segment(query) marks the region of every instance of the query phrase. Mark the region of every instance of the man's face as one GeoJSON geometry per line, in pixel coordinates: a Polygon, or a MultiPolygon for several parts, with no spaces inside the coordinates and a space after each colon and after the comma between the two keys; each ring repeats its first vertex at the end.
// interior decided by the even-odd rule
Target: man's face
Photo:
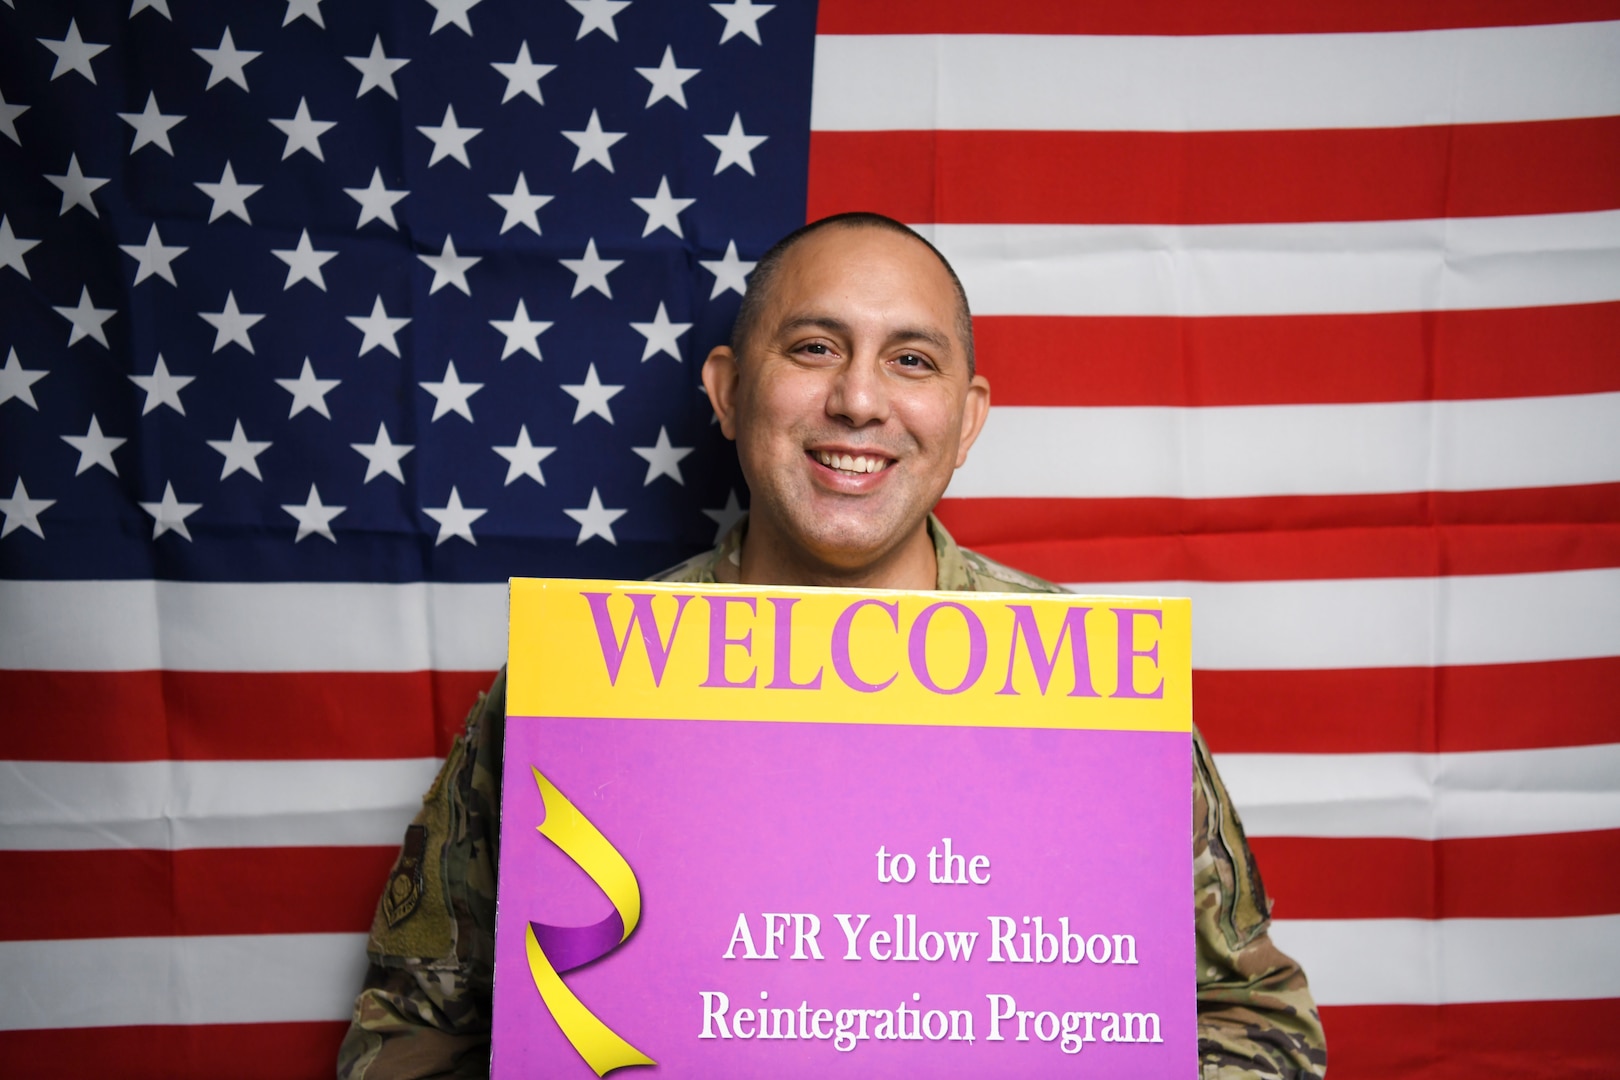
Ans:
{"type": "Polygon", "coordinates": [[[735,440],[752,496],[751,536],[786,546],[793,559],[847,572],[870,567],[921,535],[922,525],[976,438],[988,409],[988,382],[969,375],[954,286],[940,261],[917,240],[885,229],[827,227],[798,242],[782,261],[756,329],[735,358],[727,347],[715,350],[705,367],[705,380],[725,434],[735,440]]]}

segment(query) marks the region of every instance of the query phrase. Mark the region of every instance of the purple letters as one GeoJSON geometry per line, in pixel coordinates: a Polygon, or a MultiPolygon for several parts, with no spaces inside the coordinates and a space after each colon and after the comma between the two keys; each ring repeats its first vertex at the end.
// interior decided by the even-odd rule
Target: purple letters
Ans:
{"type": "MultiPolygon", "coordinates": [[[[899,670],[876,682],[858,673],[851,649],[855,617],[868,606],[884,611],[897,636],[904,630],[907,666],[919,685],[934,694],[949,696],[964,693],[979,684],[987,665],[989,632],[979,610],[956,601],[940,600],[923,607],[907,628],[902,626],[901,601],[869,597],[853,601],[836,616],[825,653],[814,645],[799,650],[805,667],[828,655],[837,678],[848,688],[867,695],[885,690],[899,679],[899,670]],[[954,686],[940,686],[930,668],[930,641],[937,615],[948,608],[961,617],[967,637],[967,668],[954,686]]],[[[766,597],[772,613],[771,666],[767,682],[761,684],[754,650],[754,624],[759,617],[758,597],[723,593],[703,596],[709,607],[706,689],[816,690],[822,688],[825,666],[817,666],[804,682],[793,675],[795,608],[803,597],[766,597]],[[731,649],[740,649],[751,667],[741,680],[729,677],[727,663],[731,649]],[[734,636],[729,629],[734,617],[749,628],[734,636]],[[749,615],[733,612],[733,605],[747,606],[749,615]]],[[[1066,644],[1074,683],[1067,697],[1101,697],[1093,683],[1086,620],[1093,606],[1065,606],[1057,639],[1048,650],[1032,603],[1005,603],[1012,625],[1005,681],[995,694],[1017,696],[1016,675],[1021,639],[1040,695],[1047,696],[1066,644]]],[[[616,686],[633,637],[639,629],[654,685],[661,686],[690,594],[674,595],[674,618],[665,634],[652,606],[659,593],[624,593],[630,604],[629,621],[620,633],[609,609],[612,593],[581,593],[589,605],[609,682],[616,686]]],[[[1153,690],[1139,691],[1135,683],[1136,660],[1144,659],[1157,666],[1160,646],[1136,647],[1137,618],[1151,618],[1162,631],[1165,617],[1161,608],[1119,608],[1111,609],[1117,626],[1117,686],[1111,696],[1117,699],[1164,699],[1165,682],[1162,674],[1153,690]]],[[[869,672],[894,654],[893,645],[869,648],[861,663],[869,672]]],[[[1007,626],[994,608],[984,611],[1000,642],[1007,626]]],[[[938,631],[953,636],[954,626],[938,631]]]]}
{"type": "Polygon", "coordinates": [[[666,642],[660,635],[652,608],[653,594],[626,594],[632,605],[632,613],[622,639],[617,636],[607,609],[608,593],[582,593],[590,607],[611,686],[616,684],[633,630],[638,626],[649,659],[655,686],[660,685],[684,608],[691,598],[687,595],[678,596],[675,617],[666,642]]]}
{"type": "Polygon", "coordinates": [[[766,686],[770,689],[812,690],[820,688],[822,681],[822,669],[818,668],[808,683],[797,683],[793,681],[791,669],[792,655],[792,606],[798,602],[798,598],[769,598],[775,612],[775,631],[773,657],[774,663],[772,679],[766,686]]]}
{"type": "Polygon", "coordinates": [[[984,625],[973,610],[959,603],[942,600],[928,606],[918,616],[911,629],[908,639],[908,654],[911,668],[915,676],[924,687],[937,694],[952,695],[962,692],[976,683],[984,669],[987,657],[987,643],[984,625]],[[935,614],[946,607],[961,613],[966,623],[969,643],[969,657],[967,669],[960,684],[948,690],[935,684],[928,667],[927,636],[929,627],[935,614]]]}
{"type": "Polygon", "coordinates": [[[751,654],[753,630],[746,631],[741,637],[734,638],[727,636],[726,624],[728,606],[733,603],[745,604],[753,611],[757,612],[756,598],[721,594],[703,597],[710,605],[709,661],[709,675],[701,686],[715,688],[753,688],[756,684],[757,668],[751,669],[745,680],[738,682],[729,680],[726,674],[725,650],[729,647],[740,647],[751,654]]]}
{"type": "Polygon", "coordinates": [[[869,605],[881,608],[888,612],[897,632],[899,628],[899,602],[886,602],[873,599],[863,599],[856,602],[842,612],[835,624],[831,642],[832,660],[836,673],[847,686],[860,692],[869,693],[881,691],[893,683],[898,676],[898,672],[881,683],[869,683],[855,673],[850,657],[850,635],[855,614],[861,609],[869,605]]]}
{"type": "Polygon", "coordinates": [[[1145,657],[1158,664],[1158,643],[1146,650],[1136,650],[1134,640],[1134,621],[1136,616],[1151,616],[1162,629],[1164,613],[1157,609],[1116,608],[1114,612],[1118,625],[1118,686],[1113,697],[1118,698],[1133,698],[1158,699],[1163,697],[1164,683],[1162,676],[1155,690],[1145,693],[1138,692],[1134,685],[1134,662],[1137,657],[1145,657]]]}
{"type": "Polygon", "coordinates": [[[1068,695],[1076,697],[1098,697],[1092,685],[1084,617],[1093,609],[1086,607],[1067,608],[1058,639],[1048,658],[1031,604],[1009,604],[1008,608],[1015,618],[1008,663],[1006,684],[996,693],[1015,696],[1018,692],[1013,685],[1013,675],[1020,636],[1024,638],[1041,695],[1045,696],[1066,636],[1069,640],[1074,676],[1074,687],[1068,695]]]}

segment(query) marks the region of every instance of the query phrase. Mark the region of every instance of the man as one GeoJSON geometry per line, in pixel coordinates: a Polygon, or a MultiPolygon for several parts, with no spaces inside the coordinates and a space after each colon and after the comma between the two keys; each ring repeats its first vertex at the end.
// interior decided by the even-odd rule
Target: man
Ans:
{"type": "MultiPolygon", "coordinates": [[[[711,351],[702,376],[725,436],[734,440],[751,494],[751,513],[712,550],[659,575],[671,581],[991,591],[1060,591],[1054,586],[959,548],[930,513],[977,437],[989,412],[989,384],[975,369],[966,294],[945,259],[911,229],[878,215],[850,214],[821,220],[791,234],[758,262],[728,346],[711,351]]],[[[339,1059],[340,1078],[475,1076],[487,1074],[504,674],[475,708],[416,819],[378,909],[370,942],[371,969],[339,1059]]],[[[1242,830],[1203,741],[1194,733],[1194,885],[1201,1076],[1319,1077],[1326,1069],[1323,1033],[1301,969],[1268,940],[1268,903],[1242,830]]]]}

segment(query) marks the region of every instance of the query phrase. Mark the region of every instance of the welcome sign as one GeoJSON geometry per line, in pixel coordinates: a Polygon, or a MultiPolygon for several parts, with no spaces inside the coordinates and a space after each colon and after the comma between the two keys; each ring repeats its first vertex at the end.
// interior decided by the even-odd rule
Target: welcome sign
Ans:
{"type": "Polygon", "coordinates": [[[1197,1068],[1190,816],[1191,762],[1190,606],[1187,601],[973,593],[892,592],[523,579],[512,581],[494,1004],[493,1077],[590,1076],[621,1068],[673,1076],[1039,1075],[1063,1069],[1100,1077],[1189,1076],[1197,1068]]]}

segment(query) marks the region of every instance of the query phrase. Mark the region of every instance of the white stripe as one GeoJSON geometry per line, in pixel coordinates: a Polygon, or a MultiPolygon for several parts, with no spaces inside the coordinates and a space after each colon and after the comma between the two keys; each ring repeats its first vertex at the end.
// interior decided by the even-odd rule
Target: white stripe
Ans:
{"type": "Polygon", "coordinates": [[[142,581],[0,581],[0,669],[115,671],[163,669],[182,671],[494,671],[504,660],[506,648],[506,588],[505,584],[241,583],[142,581]]]}
{"type": "MultiPolygon", "coordinates": [[[[347,1020],[365,971],[364,934],[311,934],[0,942],[0,1030],[78,1027],[347,1020]]],[[[1304,966],[1319,1005],[1409,1004],[1420,1005],[1505,1001],[1620,998],[1620,915],[1575,918],[1491,920],[1283,920],[1272,925],[1273,940],[1304,966]]]]}
{"type": "Polygon", "coordinates": [[[1110,130],[1191,131],[1400,127],[1562,119],[1620,114],[1620,26],[1613,22],[1387,33],[1203,36],[1035,36],[963,35],[819,36],[816,41],[811,121],[813,130],[1110,130]]]}
{"type": "MultiPolygon", "coordinates": [[[[1620,655],[1620,569],[1420,578],[1238,582],[1107,582],[1069,585],[1076,592],[1109,595],[1191,596],[1194,601],[1194,666],[1212,670],[1396,667],[1544,661],[1620,655]]],[[[141,670],[163,661],[175,670],[259,671],[408,670],[431,651],[394,621],[405,604],[390,589],[418,598],[420,586],[324,584],[308,610],[279,602],[277,593],[303,589],[296,585],[186,585],[186,625],[172,632],[166,615],[160,651],[127,630],[127,621],[104,617],[134,594],[152,594],[151,582],[0,582],[0,669],[69,670],[141,670]],[[329,624],[336,619],[343,628],[341,648],[321,653],[309,644],[329,639],[329,624]]],[[[435,586],[467,601],[455,615],[440,607],[434,633],[487,657],[479,667],[493,671],[504,654],[504,586],[435,586]]],[[[147,616],[150,636],[158,636],[158,625],[147,616]]],[[[183,587],[162,581],[158,592],[183,587]]]]}
{"type": "Polygon", "coordinates": [[[1346,495],[1436,491],[1478,491],[1609,483],[1620,479],[1620,392],[1526,398],[1354,404],[1179,407],[995,406],[965,465],[954,475],[947,495],[957,498],[1219,498],[1288,495],[1346,495]]]}
{"type": "Polygon", "coordinates": [[[1541,919],[1357,920],[1277,921],[1271,931],[1274,942],[1303,966],[1318,1005],[1428,1005],[1528,1001],[1584,1000],[1620,997],[1620,915],[1541,919]]]}
{"type": "Polygon", "coordinates": [[[1193,602],[1193,667],[1205,670],[1293,670],[1413,667],[1534,662],[1620,656],[1620,569],[1599,569],[1548,573],[1411,578],[1227,582],[1123,582],[1075,584],[1066,587],[1086,595],[1189,596],[1193,602]]]}
{"type": "Polygon", "coordinates": [[[1620,745],[1435,754],[1217,754],[1219,770],[1250,836],[1325,837],[1382,837],[1432,840],[1579,832],[1620,828],[1620,745]]]}
{"type": "Polygon", "coordinates": [[[149,1025],[233,1024],[348,1020],[366,971],[366,934],[239,935],[0,942],[0,1030],[149,1025]]]}
{"type": "MultiPolygon", "coordinates": [[[[280,762],[0,763],[0,850],[178,849],[232,847],[396,845],[439,764],[432,760],[280,762]]],[[[1538,834],[1620,828],[1620,745],[1590,747],[1438,754],[1225,754],[1218,757],[1222,774],[1251,835],[1403,837],[1425,839],[1538,834]]]]}
{"type": "Polygon", "coordinates": [[[168,849],[301,846],[397,846],[440,764],[434,759],[326,761],[159,761],[112,763],[0,761],[0,850],[168,849]]]}
{"type": "Polygon", "coordinates": [[[1388,221],[1191,225],[1037,225],[917,224],[952,263],[963,283],[975,315],[1114,316],[1302,315],[1534,307],[1620,300],[1620,210],[1581,213],[1388,221]]]}

